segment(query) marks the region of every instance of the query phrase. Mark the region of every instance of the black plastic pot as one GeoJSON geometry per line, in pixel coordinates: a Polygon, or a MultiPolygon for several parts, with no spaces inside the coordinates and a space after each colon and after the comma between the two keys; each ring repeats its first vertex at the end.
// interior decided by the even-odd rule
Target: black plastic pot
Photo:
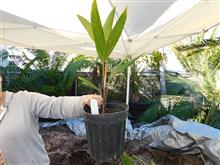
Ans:
{"type": "Polygon", "coordinates": [[[92,157],[94,159],[101,162],[108,162],[112,160],[112,159],[116,159],[122,155],[124,148],[125,130],[126,124],[126,120],[128,113],[128,106],[124,104],[116,104],[110,103],[106,105],[107,109],[114,113],[110,113],[95,115],[93,115],[89,113],[85,113],[85,118],[87,137],[89,146],[89,150],[92,157]]]}
{"type": "Polygon", "coordinates": [[[146,111],[149,106],[149,103],[143,102],[130,102],[129,105],[129,111],[134,117],[134,119],[138,119],[141,114],[146,111]]]}

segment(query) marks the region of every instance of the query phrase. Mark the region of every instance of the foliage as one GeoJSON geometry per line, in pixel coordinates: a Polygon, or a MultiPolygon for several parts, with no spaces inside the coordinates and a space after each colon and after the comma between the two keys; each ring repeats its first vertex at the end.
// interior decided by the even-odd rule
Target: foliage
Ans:
{"type": "Polygon", "coordinates": [[[152,66],[156,63],[154,60],[158,59],[153,57],[155,56],[153,55],[158,56],[162,54],[155,51],[150,55],[144,55],[142,56],[131,65],[131,70],[130,89],[130,101],[133,102],[148,100],[151,100],[159,96],[160,94],[160,89],[159,76],[158,72],[153,71],[149,71],[145,68],[152,67],[154,71],[155,68],[152,66]]]}
{"type": "Polygon", "coordinates": [[[220,37],[216,37],[218,38],[214,38],[204,39],[204,38],[198,42],[193,43],[189,45],[181,45],[175,48],[177,49],[177,50],[181,52],[188,51],[196,51],[198,54],[198,51],[202,51],[206,49],[208,48],[206,47],[215,47],[220,45],[220,37]]]}
{"type": "Polygon", "coordinates": [[[50,55],[46,52],[42,50],[33,50],[35,51],[31,51],[34,53],[35,57],[34,59],[30,60],[24,52],[23,54],[23,58],[25,58],[26,63],[24,63],[24,69],[22,69],[20,73],[15,77],[14,81],[11,81],[8,89],[15,92],[21,90],[26,90],[30,91],[43,93],[45,94],[58,96],[60,95],[64,95],[64,91],[60,83],[62,79],[62,75],[60,70],[59,70],[62,63],[57,63],[53,65],[50,65],[50,55]]]}
{"type": "Polygon", "coordinates": [[[195,87],[196,84],[190,80],[190,75],[173,75],[169,73],[166,73],[166,81],[167,95],[175,95],[188,96],[199,99],[204,98],[202,93],[195,87]]]}
{"type": "Polygon", "coordinates": [[[101,93],[100,89],[96,87],[92,82],[91,84],[91,81],[85,78],[78,76],[78,79],[82,81],[84,85],[92,88],[98,91],[99,95],[101,93]]]}
{"type": "Polygon", "coordinates": [[[160,67],[160,62],[166,58],[164,56],[161,52],[157,51],[153,51],[150,55],[146,56],[146,59],[150,68],[154,70],[157,70],[158,71],[160,67]]]}
{"type": "Polygon", "coordinates": [[[146,73],[150,75],[145,75],[143,74],[140,78],[140,82],[139,80],[140,84],[139,87],[141,95],[142,95],[142,99],[140,100],[152,100],[160,96],[160,85],[158,79],[158,75],[154,73],[150,73],[152,72],[148,73],[146,73]]]}
{"type": "Polygon", "coordinates": [[[124,153],[122,157],[122,159],[123,165],[133,165],[137,163],[137,164],[142,165],[155,165],[155,163],[152,159],[150,163],[147,163],[145,162],[141,159],[135,155],[130,156],[125,153],[124,153]]]}
{"type": "Polygon", "coordinates": [[[123,165],[133,165],[134,163],[134,162],[133,158],[129,156],[125,153],[124,153],[122,157],[123,165]]]}
{"type": "Polygon", "coordinates": [[[219,107],[215,105],[212,104],[209,109],[209,111],[206,118],[204,123],[214,127],[220,129],[220,116],[219,107]]]}
{"type": "Polygon", "coordinates": [[[2,62],[6,60],[7,59],[8,59],[9,54],[7,50],[3,49],[1,49],[0,52],[0,58],[2,62]]]}
{"type": "Polygon", "coordinates": [[[185,95],[186,93],[187,88],[188,90],[188,85],[181,79],[183,79],[182,77],[177,75],[175,76],[167,74],[166,77],[166,81],[167,95],[185,95]]]}
{"type": "MultiPolygon", "coordinates": [[[[37,69],[44,68],[50,68],[50,56],[46,51],[42,50],[32,50],[33,54],[35,54],[35,58],[34,59],[29,61],[29,63],[25,65],[25,69],[23,70],[31,69],[30,66],[33,65],[35,65],[33,66],[37,69]]],[[[25,55],[25,53],[22,54],[25,55]]],[[[27,56],[26,57],[27,59],[27,56]]]]}
{"type": "Polygon", "coordinates": [[[174,50],[177,56],[184,67],[191,75],[194,79],[193,84],[194,89],[201,92],[206,99],[204,100],[205,102],[206,108],[204,108],[203,112],[199,113],[204,119],[198,120],[213,126],[220,129],[219,115],[220,111],[219,112],[220,96],[220,91],[218,88],[218,84],[220,80],[220,75],[219,77],[220,69],[220,54],[219,37],[214,38],[212,35],[210,39],[200,39],[192,44],[180,46],[174,46],[174,50]]]}
{"type": "Polygon", "coordinates": [[[139,121],[142,122],[146,122],[150,123],[155,121],[160,118],[166,115],[167,113],[168,115],[168,111],[166,111],[166,110],[160,102],[156,102],[155,104],[150,105],[148,109],[142,114],[141,115],[139,118],[139,121]]]}
{"type": "Polygon", "coordinates": [[[55,52],[51,57],[46,51],[40,50],[30,50],[31,54],[32,52],[35,57],[30,60],[24,52],[22,58],[26,61],[24,64],[23,69],[21,69],[21,73],[19,73],[9,85],[8,89],[15,92],[21,90],[26,90],[35,92],[39,92],[44,94],[58,96],[65,95],[66,91],[71,88],[71,83],[76,77],[78,72],[90,66],[90,62],[91,58],[80,55],[74,58],[68,63],[65,68],[66,62],[66,55],[61,53],[55,52]]]}
{"type": "Polygon", "coordinates": [[[74,79],[76,79],[78,75],[77,73],[83,70],[84,69],[91,67],[92,63],[94,63],[94,58],[90,57],[87,57],[83,55],[78,55],[78,56],[72,59],[67,65],[64,71],[64,76],[62,81],[63,87],[64,85],[66,89],[70,88],[71,84],[72,83],[74,79]]]}
{"type": "Polygon", "coordinates": [[[178,96],[164,95],[159,99],[157,99],[153,100],[151,104],[147,110],[140,116],[139,120],[142,122],[152,122],[168,114],[173,115],[183,120],[186,120],[191,119],[197,115],[198,111],[198,106],[193,98],[182,96],[178,96]]]}
{"type": "MultiPolygon", "coordinates": [[[[109,14],[103,27],[102,25],[99,13],[97,6],[96,0],[94,0],[92,4],[91,15],[91,23],[83,17],[78,15],[78,17],[82,24],[84,26],[88,33],[90,37],[94,42],[96,47],[96,49],[98,56],[101,61],[102,65],[102,89],[101,87],[102,94],[104,101],[104,105],[102,109],[103,114],[105,110],[105,105],[107,98],[108,87],[107,76],[108,71],[107,70],[107,65],[109,57],[120,37],[126,21],[127,15],[127,8],[124,10],[119,18],[116,22],[114,26],[113,25],[114,18],[115,14],[115,8],[113,8],[111,12],[109,14]]],[[[120,67],[116,69],[116,70],[120,68],[120,67]]]]}
{"type": "Polygon", "coordinates": [[[149,99],[145,101],[149,106],[144,113],[140,116],[139,120],[142,121],[148,122],[152,122],[168,114],[176,116],[183,120],[192,119],[196,121],[203,121],[206,116],[204,113],[205,109],[204,104],[205,97],[202,94],[195,86],[196,85],[192,83],[187,75],[182,76],[177,74],[175,76],[174,73],[168,73],[167,71],[166,75],[167,95],[164,95],[159,98],[149,99]]]}
{"type": "Polygon", "coordinates": [[[158,51],[154,51],[149,55],[148,55],[146,59],[148,63],[148,66],[159,75],[158,78],[158,82],[160,82],[160,87],[159,85],[160,90],[160,94],[166,94],[166,86],[164,66],[164,61],[166,60],[165,56],[166,55],[158,51]]]}
{"type": "Polygon", "coordinates": [[[57,96],[64,95],[64,91],[62,87],[60,86],[60,82],[62,77],[61,73],[56,71],[57,70],[43,69],[41,70],[32,71],[25,73],[23,73],[17,76],[14,81],[11,82],[9,86],[9,90],[16,92],[20,90],[26,90],[34,92],[37,92],[49,95],[53,95],[57,96]]]}

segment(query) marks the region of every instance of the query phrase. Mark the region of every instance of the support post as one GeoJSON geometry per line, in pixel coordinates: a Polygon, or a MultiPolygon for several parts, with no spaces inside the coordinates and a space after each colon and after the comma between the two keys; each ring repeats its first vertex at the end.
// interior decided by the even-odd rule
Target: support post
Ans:
{"type": "Polygon", "coordinates": [[[127,70],[127,84],[126,97],[126,104],[129,105],[129,101],[130,87],[130,82],[131,70],[131,66],[129,66],[127,70]]]}
{"type": "MultiPolygon", "coordinates": [[[[129,66],[127,70],[127,83],[126,98],[126,103],[129,107],[129,100],[130,86],[130,82],[131,70],[131,66],[129,66]]],[[[125,140],[127,138],[127,134],[128,122],[128,117],[126,120],[126,127],[125,136],[125,140]]]]}
{"type": "Polygon", "coordinates": [[[163,59],[160,63],[160,70],[159,68],[160,72],[160,89],[161,95],[166,95],[166,86],[165,73],[164,62],[163,59]]]}

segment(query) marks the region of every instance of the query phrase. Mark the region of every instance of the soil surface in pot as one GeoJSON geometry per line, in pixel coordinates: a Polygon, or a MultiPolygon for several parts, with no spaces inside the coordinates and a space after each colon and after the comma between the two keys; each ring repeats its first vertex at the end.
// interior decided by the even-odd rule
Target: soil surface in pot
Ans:
{"type": "MultiPolygon", "coordinates": [[[[111,107],[107,107],[105,110],[105,113],[108,114],[109,113],[113,113],[120,112],[126,109],[126,107],[122,106],[125,104],[119,104],[121,103],[115,104],[116,103],[111,104],[110,102],[109,106],[111,107]]],[[[89,106],[85,106],[84,109],[84,111],[91,114],[91,110],[89,106]]],[[[102,110],[100,107],[99,112],[99,114],[102,114],[102,110]]]]}
{"type": "MultiPolygon", "coordinates": [[[[95,165],[98,163],[92,160],[88,152],[88,148],[87,139],[76,136],[65,126],[54,126],[56,127],[43,128],[39,129],[45,143],[45,146],[48,153],[51,161],[51,165],[95,165]]],[[[125,152],[129,155],[135,155],[141,159],[149,165],[153,160],[156,165],[203,165],[202,161],[198,155],[172,155],[166,152],[153,149],[148,146],[148,140],[136,141],[132,141],[128,140],[125,144],[125,152]]],[[[120,165],[122,164],[121,160],[115,160],[109,163],[102,163],[108,165],[108,164],[113,165],[120,165]]],[[[137,165],[140,163],[136,162],[135,164],[137,165]]]]}

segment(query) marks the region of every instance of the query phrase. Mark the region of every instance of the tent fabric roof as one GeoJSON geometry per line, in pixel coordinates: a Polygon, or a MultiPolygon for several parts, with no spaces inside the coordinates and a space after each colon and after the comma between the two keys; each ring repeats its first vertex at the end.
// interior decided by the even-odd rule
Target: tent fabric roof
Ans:
{"type": "MultiPolygon", "coordinates": [[[[196,33],[206,30],[220,22],[219,16],[220,4],[220,0],[193,0],[189,1],[179,0],[143,0],[139,1],[127,0],[97,0],[100,13],[103,21],[113,6],[116,6],[118,16],[127,5],[128,7],[128,16],[123,35],[113,51],[112,55],[119,58],[136,56],[145,52],[149,52],[175,42],[196,33]]],[[[53,5],[50,0],[22,0],[18,1],[8,0],[2,0],[0,8],[1,19],[0,20],[1,28],[0,40],[1,44],[23,47],[59,51],[70,53],[75,53],[89,55],[96,55],[94,45],[77,18],[77,13],[89,19],[92,0],[71,0],[53,1],[53,5]]]]}

